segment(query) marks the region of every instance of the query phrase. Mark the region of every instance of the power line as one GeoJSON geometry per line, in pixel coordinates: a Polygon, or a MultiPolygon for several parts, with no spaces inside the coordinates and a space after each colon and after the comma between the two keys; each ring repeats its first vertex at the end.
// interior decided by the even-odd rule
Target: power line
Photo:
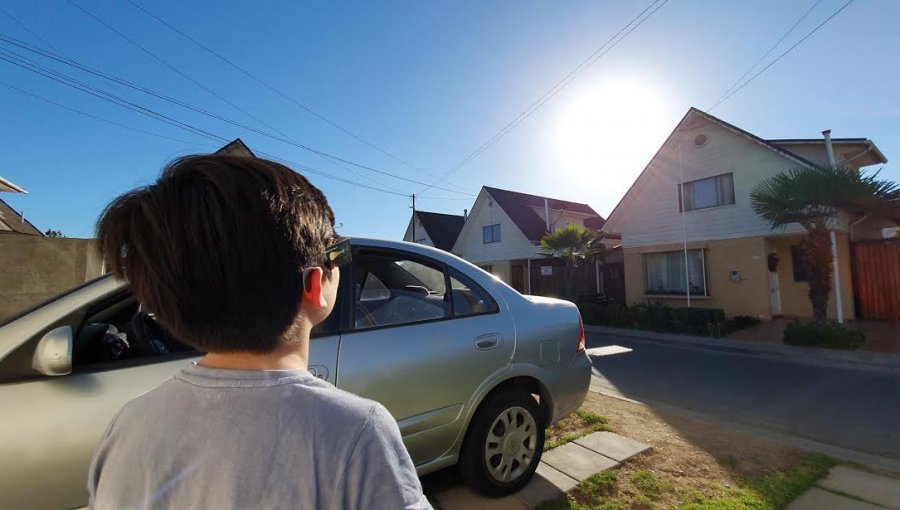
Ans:
{"type": "Polygon", "coordinates": [[[107,91],[96,88],[60,73],[42,67],[25,58],[18,56],[0,48],[0,59],[7,62],[57,82],[130,110],[180,128],[186,129],[196,134],[218,142],[227,142],[228,140],[204,130],[176,120],[168,116],[141,106],[135,103],[126,100],[107,91]]]}
{"type": "MultiPolygon", "coordinates": [[[[133,6],[147,15],[226,64],[302,110],[328,124],[365,145],[407,166],[431,177],[438,177],[433,174],[392,153],[376,144],[365,139],[300,102],[235,63],[230,59],[196,39],[147,9],[134,0],[125,0],[133,6]]],[[[461,187],[450,183],[446,184],[461,189],[461,187]]]]}
{"type": "Polygon", "coordinates": [[[767,65],[738,87],[723,97],[716,105],[720,104],[745,87],[798,46],[811,36],[856,0],[849,0],[806,35],[767,65]]]}
{"type": "Polygon", "coordinates": [[[197,145],[211,147],[216,147],[214,145],[184,140],[148,131],[123,124],[86,112],[68,106],[48,98],[24,90],[4,81],[0,81],[0,85],[5,86],[20,93],[80,115],[87,117],[112,125],[151,136],[190,145],[197,145]]]}
{"type": "MultiPolygon", "coordinates": [[[[388,172],[323,151],[311,147],[292,139],[270,133],[214,113],[131,82],[81,64],[72,59],[41,50],[11,37],[0,34],[0,41],[5,42],[88,73],[133,89],[220,121],[261,135],[315,154],[331,161],[343,163],[383,175],[419,185],[426,185],[427,183],[388,172]]],[[[435,186],[435,189],[471,196],[476,196],[472,193],[463,192],[447,188],[435,186]]],[[[42,68],[46,71],[71,79],[71,77],[42,68]]],[[[339,167],[353,172],[342,165],[335,163],[339,167]]],[[[21,58],[25,58],[13,52],[8,52],[21,58]]],[[[35,62],[30,61],[35,66],[39,66],[35,62]]]]}
{"type": "MultiPolygon", "coordinates": [[[[200,134],[219,143],[227,143],[229,139],[204,130],[128,101],[101,89],[96,88],[52,70],[41,69],[40,66],[34,65],[27,59],[21,59],[14,56],[8,56],[8,51],[0,49],[0,59],[7,62],[35,73],[62,84],[125,108],[161,121],[196,134],[200,134]]],[[[367,189],[400,196],[407,196],[407,194],[364,184],[349,180],[308,166],[282,159],[295,167],[303,169],[311,173],[337,181],[367,189]]],[[[257,151],[271,159],[281,159],[276,156],[257,151]]]]}
{"type": "Polygon", "coordinates": [[[783,34],[780,39],[767,50],[764,55],[757,60],[741,77],[732,84],[729,88],[707,111],[711,111],[720,104],[725,96],[727,95],[736,87],[761,63],[791,34],[798,25],[807,18],[810,13],[820,4],[822,0],[816,0],[810,8],[783,34]]]}
{"type": "Polygon", "coordinates": [[[41,42],[47,47],[54,51],[58,51],[49,43],[44,39],[30,29],[23,23],[14,16],[9,12],[0,6],[0,11],[14,22],[20,27],[41,42]]]}
{"type": "Polygon", "coordinates": [[[426,191],[451,174],[466,165],[495,144],[507,134],[528,118],[572,82],[582,71],[595,63],[666,4],[670,0],[654,0],[643,11],[633,18],[594,52],[579,64],[547,91],[485,142],[453,167],[442,175],[431,185],[423,189],[419,193],[426,191]]]}
{"type": "Polygon", "coordinates": [[[232,107],[246,116],[282,136],[287,136],[274,127],[204,85],[154,53],[142,45],[127,36],[122,32],[106,22],[102,19],[81,6],[73,0],[65,0],[70,4],[123,39],[185,79],[189,81],[208,93],[232,107]]]}

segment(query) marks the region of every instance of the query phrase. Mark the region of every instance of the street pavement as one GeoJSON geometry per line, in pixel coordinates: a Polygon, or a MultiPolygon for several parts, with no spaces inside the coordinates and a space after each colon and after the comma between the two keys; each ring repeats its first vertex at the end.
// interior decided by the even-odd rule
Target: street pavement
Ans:
{"type": "Polygon", "coordinates": [[[589,332],[587,338],[588,348],[606,348],[594,352],[601,355],[592,356],[596,385],[648,404],[679,408],[711,417],[819,442],[900,462],[900,373],[823,366],[763,356],[707,349],[589,332]]]}

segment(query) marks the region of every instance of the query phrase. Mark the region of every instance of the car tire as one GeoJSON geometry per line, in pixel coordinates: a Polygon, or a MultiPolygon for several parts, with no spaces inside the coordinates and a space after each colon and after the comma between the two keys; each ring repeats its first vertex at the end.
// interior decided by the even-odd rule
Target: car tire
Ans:
{"type": "Polygon", "coordinates": [[[510,388],[489,396],[479,408],[470,425],[460,453],[459,471],[466,483],[478,492],[489,497],[500,497],[516,492],[527,484],[537,467],[542,455],[545,437],[543,414],[535,398],[530,393],[510,388]]]}

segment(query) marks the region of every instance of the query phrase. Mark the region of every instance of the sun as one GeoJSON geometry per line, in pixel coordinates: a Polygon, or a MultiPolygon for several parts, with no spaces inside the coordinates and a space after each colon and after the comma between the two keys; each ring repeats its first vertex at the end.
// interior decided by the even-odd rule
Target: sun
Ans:
{"type": "Polygon", "coordinates": [[[614,188],[619,194],[633,181],[655,152],[671,128],[664,97],[652,86],[645,81],[625,78],[615,78],[584,85],[565,100],[555,128],[554,158],[561,175],[595,187],[601,184],[606,188],[614,188]]]}

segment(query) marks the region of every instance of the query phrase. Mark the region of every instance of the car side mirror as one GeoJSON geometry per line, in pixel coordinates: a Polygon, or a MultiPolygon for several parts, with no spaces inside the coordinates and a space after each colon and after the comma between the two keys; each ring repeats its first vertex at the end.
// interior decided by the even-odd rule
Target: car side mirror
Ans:
{"type": "Polygon", "coordinates": [[[73,330],[71,326],[64,326],[53,329],[43,336],[36,346],[32,360],[32,368],[39,373],[50,376],[59,376],[71,373],[72,369],[73,337],[73,330]]]}

